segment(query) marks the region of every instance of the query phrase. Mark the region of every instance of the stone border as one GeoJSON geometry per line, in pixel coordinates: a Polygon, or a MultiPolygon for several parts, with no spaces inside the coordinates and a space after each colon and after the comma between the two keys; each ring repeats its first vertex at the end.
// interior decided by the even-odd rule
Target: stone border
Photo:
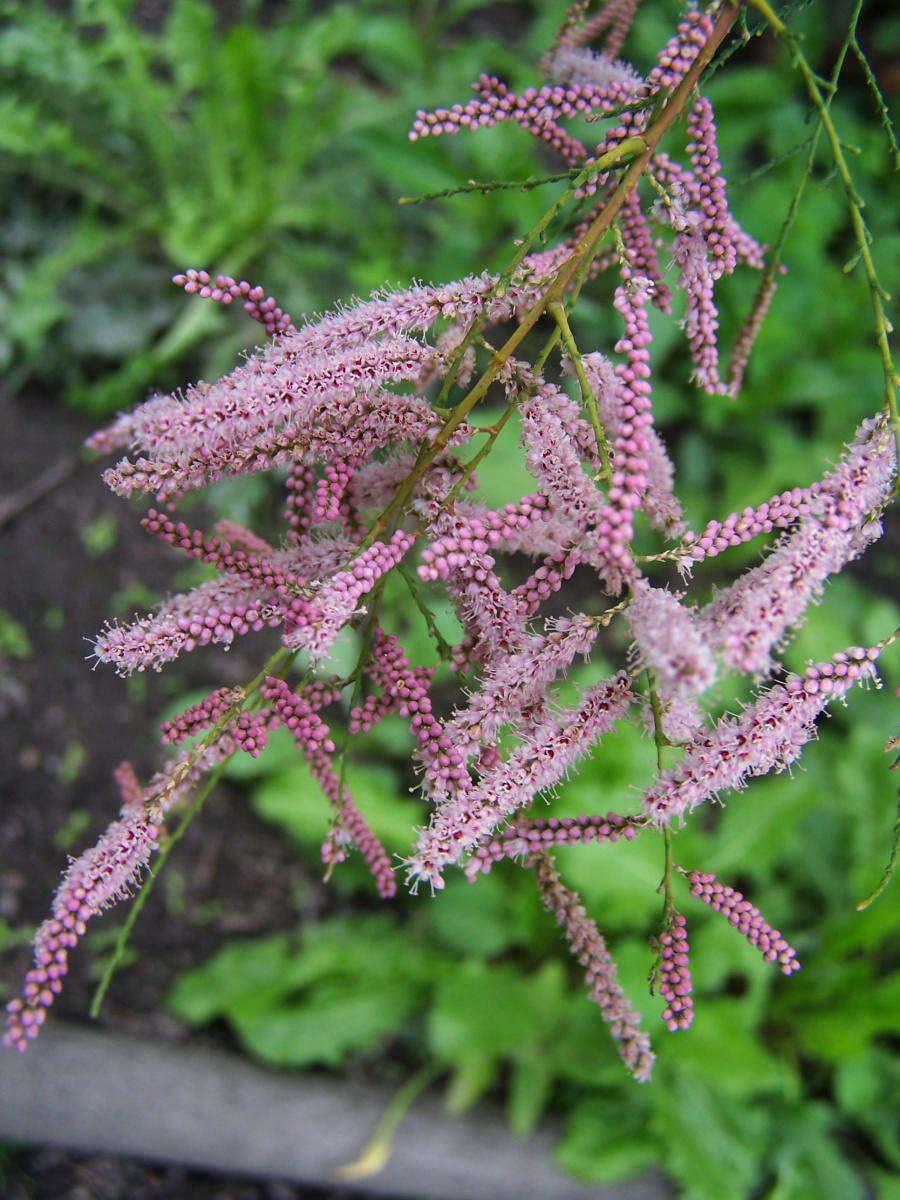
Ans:
{"type": "MultiPolygon", "coordinates": [[[[38,1040],[24,1055],[0,1051],[0,1139],[27,1144],[53,1144],[84,1152],[111,1154],[179,1164],[216,1172],[279,1179],[320,1187],[334,1185],[334,1169],[357,1158],[392,1093],[316,1075],[265,1070],[236,1055],[188,1045],[182,1046],[50,1021],[38,1040]]],[[[483,1107],[460,1118],[449,1118],[432,1096],[415,1103],[396,1134],[393,1155],[383,1171],[359,1183],[362,1194],[436,1200],[669,1200],[672,1193],[659,1178],[649,1177],[609,1188],[578,1183],[554,1168],[549,1156],[554,1131],[546,1129],[523,1141],[511,1138],[498,1112],[483,1107]]]]}

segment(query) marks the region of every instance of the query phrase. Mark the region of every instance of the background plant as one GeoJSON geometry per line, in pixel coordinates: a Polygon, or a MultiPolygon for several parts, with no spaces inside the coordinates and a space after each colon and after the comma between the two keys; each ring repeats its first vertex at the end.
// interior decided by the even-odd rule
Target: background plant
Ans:
{"type": "Polygon", "coordinates": [[[189,261],[215,261],[222,270],[261,278],[296,312],[314,311],[350,291],[368,292],[396,275],[453,276],[486,255],[535,211],[531,198],[514,195],[480,209],[480,222],[441,222],[435,212],[411,213],[401,227],[394,209],[398,183],[408,191],[434,190],[492,167],[528,175],[534,158],[523,145],[412,154],[405,136],[406,115],[424,89],[467,75],[488,57],[500,70],[521,69],[517,55],[467,28],[476,4],[335,4],[318,11],[301,0],[264,15],[248,0],[226,24],[219,6],[200,0],[180,0],[165,7],[159,25],[146,23],[132,0],[80,0],[65,10],[7,2],[0,31],[2,184],[7,214],[0,250],[3,257],[1,361],[9,383],[19,388],[31,377],[61,388],[69,402],[94,415],[128,407],[150,388],[176,384],[186,370],[217,376],[254,335],[208,306],[187,305],[170,286],[169,276],[189,261]]]}
{"type": "MultiPolygon", "coordinates": [[[[738,409],[737,420],[733,409],[728,412],[729,428],[717,439],[719,443],[732,441],[733,447],[730,458],[726,447],[724,461],[717,448],[716,464],[723,462],[732,464],[730,471],[726,467],[722,474],[730,477],[722,481],[726,491],[730,488],[738,502],[744,499],[745,489],[741,485],[737,465],[743,462],[747,446],[760,446],[760,454],[767,453],[763,461],[765,469],[781,482],[774,483],[770,491],[774,491],[794,479],[794,456],[801,445],[807,451],[818,443],[823,449],[827,445],[833,445],[835,437],[839,441],[847,427],[847,418],[851,415],[846,406],[845,376],[838,373],[835,363],[834,345],[828,345],[829,356],[822,355],[806,362],[803,368],[797,366],[794,376],[784,370],[787,356],[794,353],[794,349],[789,349],[788,339],[792,337],[799,320],[795,321],[793,331],[788,327],[789,323],[778,320],[778,305],[785,296],[790,296],[791,276],[788,276],[776,301],[776,305],[759,347],[759,353],[751,369],[753,373],[752,411],[738,409]],[[766,378],[770,381],[769,403],[772,409],[783,406],[785,402],[784,392],[790,390],[792,395],[788,398],[786,415],[778,425],[777,450],[773,447],[766,453],[762,448],[764,444],[758,419],[758,405],[766,405],[766,378]],[[772,355],[777,368],[767,375],[765,359],[766,352],[771,353],[771,338],[777,342],[782,334],[785,338],[782,348],[782,356],[772,355]],[[795,393],[784,385],[785,373],[789,379],[801,378],[803,384],[799,387],[800,399],[794,399],[795,393]],[[814,382],[807,384],[806,380],[811,372],[814,382]],[[835,403],[835,397],[841,398],[841,406],[835,403]],[[762,381],[758,389],[757,380],[762,381]],[[743,419],[746,412],[746,424],[743,419]]],[[[764,1021],[759,1017],[760,1009],[745,996],[735,996],[741,987],[735,980],[718,978],[713,970],[711,992],[718,991],[725,1005],[716,1043],[718,1054],[726,1052],[724,1048],[729,1045],[734,1046],[733,1029],[735,1020],[744,1020],[744,1028],[751,1029],[750,1039],[770,1045],[779,1045],[778,1035],[782,1036],[792,1045],[799,1046],[802,1052],[818,1059],[821,1073],[817,1081],[812,1084],[814,1091],[826,1095],[835,1088],[842,1098],[837,1109],[846,1128],[854,1128],[858,1139],[852,1144],[858,1153],[860,1148],[859,1132],[865,1128],[865,1152],[870,1158],[871,1177],[875,1177],[893,1152],[883,1133],[873,1132],[872,1125],[873,1113],[877,1111],[877,1090],[872,1089],[871,1082],[877,1065],[879,1070],[883,1070],[884,1052],[878,1039],[883,1036],[883,1031],[890,1028],[891,994],[889,986],[886,991],[882,983],[893,976],[884,973],[884,967],[890,968],[890,955],[887,949],[890,923],[883,915],[876,919],[877,908],[872,910],[873,916],[861,919],[883,921],[884,925],[877,925],[870,944],[879,948],[879,952],[869,959],[866,969],[869,974],[859,976],[861,988],[848,988],[836,978],[834,990],[829,996],[829,1003],[833,1004],[838,998],[847,999],[852,993],[855,1003],[859,1000],[859,1007],[854,1009],[856,1016],[851,1020],[845,1019],[851,1015],[838,1009],[838,1018],[832,1025],[832,1031],[837,1036],[838,1045],[849,1029],[865,1030],[851,1048],[857,1052],[853,1057],[857,1074],[850,1072],[849,1083],[846,1069],[835,1073],[834,1068],[828,1066],[830,1055],[822,1050],[822,1046],[829,1044],[821,1031],[829,1025],[824,1011],[829,1008],[829,1004],[822,1004],[814,1017],[807,1014],[809,1032],[802,1034],[797,1032],[804,1022],[797,1020],[795,1012],[793,1019],[783,1017],[780,1027],[776,1019],[774,1030],[769,1017],[764,1021]],[[872,1052],[872,1046],[877,1047],[877,1059],[872,1052]],[[873,1152],[873,1144],[879,1148],[873,1152]],[[861,1110],[866,1116],[860,1116],[861,1110]]],[[[710,1156],[710,1161],[721,1163],[720,1188],[731,1187],[732,1191],[713,1190],[712,1181],[708,1185],[695,1179],[686,1185],[695,1189],[709,1186],[709,1192],[700,1191],[696,1194],[737,1195],[747,1194],[745,1185],[751,1186],[766,1178],[766,1170],[773,1172],[775,1177],[773,1186],[781,1187],[784,1195],[803,1194],[801,1188],[813,1186],[809,1179],[826,1187],[837,1181],[846,1187],[858,1187],[854,1177],[849,1175],[845,1167],[841,1174],[835,1165],[843,1162],[830,1135],[834,1120],[834,1109],[826,1109],[823,1101],[821,1105],[806,1105],[803,1109],[803,1118],[796,1117],[798,1132],[796,1142],[797,1152],[777,1154],[774,1142],[766,1143],[764,1135],[762,1142],[751,1150],[746,1144],[746,1125],[740,1134],[723,1119],[714,1144],[705,1145],[701,1150],[710,1156]],[[760,1146],[772,1146],[771,1151],[762,1151],[760,1146]]],[[[609,1155],[623,1147],[626,1160],[628,1146],[635,1162],[640,1159],[640,1147],[648,1144],[646,1136],[649,1127],[659,1130],[658,1139],[662,1144],[669,1169],[688,1176],[690,1157],[684,1147],[684,1139],[688,1131],[680,1129],[680,1136],[670,1136],[668,1130],[679,1128],[675,1123],[678,1114],[671,1111],[671,1102],[667,1106],[661,1090],[653,1092],[654,1098],[651,1104],[652,1120],[644,1113],[637,1120],[634,1131],[624,1130],[621,1138],[615,1140],[615,1144],[596,1144],[596,1140],[592,1141],[599,1125],[598,1115],[604,1115],[607,1122],[611,1119],[609,1114],[611,1110],[620,1113],[624,1105],[615,1099],[617,1093],[615,1085],[599,1089],[595,1086],[601,1075],[594,1075],[590,1081],[581,1080],[587,1087],[587,1094],[580,1096],[571,1090],[572,1080],[567,1077],[565,1068],[557,1067],[555,1071],[554,1093],[571,1103],[573,1097],[584,1102],[575,1111],[578,1120],[573,1120],[572,1131],[565,1144],[568,1163],[580,1165],[582,1169],[594,1169],[609,1174],[617,1169],[614,1161],[610,1162],[609,1155]]],[[[798,1080],[801,1073],[792,1063],[795,1072],[793,1090],[785,1081],[783,1060],[780,1056],[772,1079],[762,1084],[759,1078],[745,1079],[740,1089],[733,1083],[734,1091],[730,1094],[717,1093],[715,1087],[711,1098],[709,1081],[702,1078],[702,1059],[697,1059],[700,1066],[692,1089],[689,1081],[686,1094],[696,1095],[694,1102],[698,1113],[708,1114],[713,1111],[717,1113],[727,1112],[737,1096],[746,1107],[743,1113],[751,1115],[755,1123],[754,1128],[764,1134],[766,1130],[770,1131],[769,1136],[774,1138],[778,1126],[763,1122],[762,1117],[765,1110],[772,1111],[772,1096],[777,1096],[780,1104],[784,1105],[785,1111],[799,1112],[796,1103],[799,1087],[798,1080]],[[778,1076],[780,1081],[775,1081],[774,1076],[778,1076]]],[[[865,301],[865,293],[860,290],[861,303],[851,317],[848,310],[841,307],[823,313],[821,305],[798,305],[798,312],[803,312],[804,329],[808,330],[811,344],[822,349],[831,340],[840,347],[837,354],[837,363],[844,365],[849,372],[849,377],[865,381],[865,385],[852,393],[857,396],[877,394],[877,362],[873,365],[867,355],[861,354],[859,342],[854,340],[859,323],[855,313],[861,310],[865,301]],[[844,362],[845,348],[854,345],[856,351],[846,350],[847,362],[844,362]],[[854,329],[843,328],[842,320],[854,329]],[[817,344],[817,337],[823,339],[817,344]]],[[[787,923],[781,916],[785,911],[785,897],[795,893],[786,883],[790,870],[799,871],[801,859],[808,873],[811,866],[803,852],[804,842],[798,840],[792,851],[790,840],[785,847],[777,843],[771,834],[764,847],[757,844],[756,849],[762,853],[762,862],[758,863],[755,850],[751,864],[741,866],[748,879],[754,871],[760,875],[761,880],[752,879],[753,885],[763,882],[763,891],[755,885],[752,893],[782,927],[787,923]],[[774,853],[777,845],[776,861],[772,863],[770,876],[763,865],[766,851],[774,853]],[[765,889],[766,881],[773,890],[770,901],[765,889]]],[[[711,516],[731,506],[728,501],[715,502],[715,493],[708,490],[709,485],[715,486],[716,480],[705,473],[713,457],[705,454],[702,438],[707,430],[701,428],[700,436],[694,431],[678,439],[679,468],[683,478],[686,469],[690,479],[691,449],[698,460],[695,465],[698,481],[695,504],[702,517],[711,516]]],[[[832,873],[824,871],[823,863],[828,859],[823,847],[823,860],[815,864],[815,883],[806,875],[806,886],[810,891],[810,917],[817,905],[826,904],[831,912],[831,904],[846,894],[846,881],[842,873],[846,870],[847,863],[843,860],[832,873]],[[819,886],[827,876],[828,886],[819,886]]],[[[825,242],[829,240],[840,240],[841,231],[844,227],[844,210],[840,202],[835,202],[831,210],[831,225],[827,219],[827,207],[821,197],[831,196],[830,192],[815,193],[809,189],[808,200],[814,205],[821,204],[826,217],[824,223],[811,222],[814,228],[806,234],[816,247],[808,261],[819,270],[824,260],[820,256],[825,242]],[[830,239],[823,239],[821,244],[816,241],[822,234],[823,223],[825,229],[831,229],[830,239]]],[[[446,1062],[455,1066],[454,1080],[458,1077],[463,1047],[471,1041],[477,1043],[478,1021],[482,1020],[478,1013],[470,1013],[464,1034],[460,1034],[456,1040],[451,1036],[440,1032],[442,1027],[435,1017],[439,1033],[429,1033],[432,1050],[440,1062],[446,1062]]],[[[872,640],[874,633],[882,631],[885,627],[881,620],[888,614],[884,611],[878,613],[878,622],[870,617],[866,606],[861,606],[856,613],[852,630],[845,623],[839,629],[836,625],[827,630],[828,636],[809,643],[810,653],[814,645],[821,645],[826,642],[831,645],[848,644],[853,641],[872,640]],[[870,624],[864,629],[864,620],[869,620],[870,624]],[[877,630],[871,629],[874,624],[879,625],[877,630]],[[841,635],[832,638],[832,633],[841,635]]],[[[315,989],[305,980],[330,982],[341,981],[341,967],[321,968],[322,974],[317,976],[314,969],[308,966],[298,966],[298,980],[292,989],[291,1005],[284,1005],[282,996],[276,997],[275,1008],[281,1007],[292,1014],[304,1009],[309,993],[315,989]],[[309,972],[304,978],[303,970],[309,972]]],[[[494,1042],[489,1038],[484,1038],[490,1045],[485,1057],[490,1058],[492,1065],[489,1072],[482,1064],[481,1077],[489,1081],[494,1078],[499,1064],[508,1059],[512,1059],[514,1071],[519,1053],[510,1054],[509,1047],[504,1041],[505,1030],[494,1031],[494,1042]]],[[[498,944],[496,950],[484,951],[475,960],[491,955],[503,955],[516,971],[524,970],[528,979],[529,968],[533,973],[535,968],[521,962],[525,953],[512,942],[505,946],[498,944]]],[[[826,780],[828,781],[828,794],[833,795],[833,779],[840,773],[837,757],[826,762],[821,769],[819,788],[814,791],[817,804],[821,801],[819,791],[826,780]]],[[[679,396],[674,390],[671,400],[673,417],[677,417],[691,409],[693,413],[696,409],[696,402],[691,398],[679,396]]],[[[721,414],[722,410],[710,405],[704,405],[701,410],[701,427],[708,425],[712,428],[725,419],[721,414]]],[[[840,826],[860,837],[860,829],[866,827],[861,819],[864,810],[861,803],[857,819],[848,819],[846,825],[840,826]]],[[[453,998],[448,999],[439,997],[429,1001],[434,1007],[434,1011],[446,1014],[448,1005],[453,1019],[453,998]]],[[[410,978],[418,979],[419,995],[429,995],[424,969],[419,976],[410,970],[410,978]]],[[[382,1025],[376,1028],[376,1034],[397,1026],[397,1018],[381,1016],[382,1025]]],[[[640,925],[635,910],[622,899],[623,915],[626,908],[636,928],[640,925]]],[[[861,596],[858,592],[850,590],[843,594],[850,605],[854,605],[861,596]]],[[[850,817],[847,809],[838,803],[840,815],[836,813],[834,819],[839,823],[850,817]]],[[[552,981],[541,985],[542,994],[552,998],[555,986],[552,981]]],[[[798,103],[796,107],[796,116],[801,135],[805,132],[802,128],[803,105],[798,103]]],[[[882,162],[888,162],[887,151],[875,152],[873,139],[871,144],[874,150],[869,162],[878,162],[878,153],[882,153],[882,162]]],[[[555,936],[549,922],[543,921],[544,935],[551,942],[555,936]]],[[[781,134],[786,126],[779,121],[767,124],[767,130],[774,128],[781,134]]],[[[882,821],[882,829],[890,824],[889,803],[884,802],[886,812],[882,821]]],[[[725,827],[741,804],[735,802],[726,815],[725,827]]],[[[755,186],[773,187],[771,173],[755,186]]],[[[329,1051],[333,1062],[350,1047],[329,1051]]],[[[857,775],[854,769],[854,800],[862,795],[857,783],[857,775]]],[[[602,895],[602,906],[608,911],[613,897],[602,895]]],[[[874,781],[876,755],[872,752],[865,761],[872,761],[872,777],[874,781]]],[[[824,278],[838,279],[838,267],[834,266],[832,275],[825,274],[824,278]]],[[[884,796],[883,775],[876,791],[878,795],[884,796]]],[[[702,952],[698,948],[702,941],[694,939],[694,956],[702,952]]],[[[438,979],[443,972],[440,966],[434,968],[433,978],[438,979]]],[[[802,226],[798,224],[795,228],[795,237],[800,238],[803,234],[802,226]]],[[[720,125],[724,127],[726,123],[725,116],[719,106],[720,125]]],[[[646,871],[651,878],[658,871],[655,865],[646,871]]],[[[795,793],[791,792],[791,801],[787,802],[787,792],[781,802],[793,804],[795,793]]],[[[507,976],[503,976],[504,985],[513,986],[513,981],[507,976]]],[[[477,1079],[477,1067],[469,1066],[468,1071],[477,1079]]],[[[861,407],[852,411],[853,418],[859,415],[865,410],[861,407]]],[[[811,780],[815,782],[815,765],[809,768],[811,780]]],[[[840,904],[835,904],[835,911],[847,912],[846,908],[840,904]]],[[[787,168],[797,160],[793,159],[782,165],[787,175],[787,168]]],[[[690,1132],[695,1132],[701,1123],[691,1123],[690,1132]]],[[[405,968],[398,962],[395,969],[402,975],[405,968]]],[[[760,484],[760,494],[768,493],[770,489],[760,484]]],[[[809,973],[794,983],[804,985],[809,973]]],[[[756,1046],[751,1054],[757,1064],[765,1059],[756,1059],[756,1046]]],[[[679,1080],[684,1070],[683,1066],[675,1070],[679,1080]]],[[[681,354],[673,342],[673,357],[681,354]]],[[[718,78],[723,82],[729,75],[724,71],[718,78]]],[[[744,831],[743,838],[752,838],[751,831],[744,831]]],[[[589,892],[579,877],[579,882],[587,896],[589,892]]],[[[819,619],[826,610],[820,610],[813,619],[819,619]]],[[[373,738],[373,756],[379,743],[373,738]]],[[[466,928],[464,918],[458,918],[462,929],[466,928]]],[[[182,1011],[189,1015],[189,1008],[185,1002],[182,1011]]],[[[818,817],[812,817],[812,825],[818,826],[818,817]]],[[[752,110],[753,106],[743,105],[743,111],[752,110]]],[[[470,1089],[474,1094],[479,1088],[470,1084],[470,1089]]],[[[710,88],[713,95],[716,84],[714,79],[710,88]]],[[[801,796],[807,797],[806,789],[801,787],[801,796]]],[[[230,1019],[234,1010],[229,1008],[226,1012],[230,1019]]],[[[463,1084],[457,1083],[457,1091],[463,1091],[463,1084]]],[[[694,1034],[701,1029],[699,1018],[694,1034]]],[[[468,969],[473,972],[472,979],[478,976],[474,968],[468,969]]],[[[521,1116],[516,1119],[523,1124],[528,1124],[521,1116]]],[[[553,1000],[547,999],[548,1008],[552,1008],[553,1000]]],[[[810,1087],[809,1073],[804,1085],[810,1087]]],[[[695,965],[694,976],[698,980],[698,969],[695,965]]],[[[527,1068],[522,1068],[520,1073],[527,1076],[527,1068]]],[[[739,1072],[731,1078],[736,1080],[741,1077],[739,1072]]],[[[824,747],[814,747],[813,751],[822,751],[824,747]]],[[[867,804],[865,811],[871,813],[872,808],[867,804]]],[[[516,1095],[514,1083],[510,1095],[516,1095]]],[[[779,113],[791,110],[789,104],[787,110],[778,109],[779,113]]],[[[813,921],[810,922],[810,933],[812,937],[813,921]]],[[[453,204],[462,204],[465,200],[457,200],[453,204]]],[[[758,1066],[754,1066],[748,1073],[758,1070],[758,1066]]],[[[781,992],[786,996],[788,991],[782,987],[781,992]]],[[[678,1050],[684,1051],[684,1040],[678,1050]]],[[[819,806],[815,811],[820,815],[822,810],[819,806]]],[[[851,900],[861,894],[857,890],[851,900]]],[[[841,945],[841,937],[837,936],[837,944],[841,945]]],[[[751,985],[748,993],[756,993],[751,985]]],[[[836,1060],[841,1052],[833,1052],[836,1060]]],[[[519,1084],[519,1092],[527,1090],[519,1084]]],[[[498,491],[502,476],[498,476],[498,491]]],[[[851,915],[850,921],[860,921],[851,915]]],[[[627,897],[632,904],[635,897],[627,897]]],[[[804,955],[808,965],[809,954],[804,955]]],[[[632,988],[633,993],[638,994],[638,989],[632,988]]],[[[742,843],[738,834],[738,847],[742,843]]],[[[236,1018],[235,1025],[242,1028],[236,1018]]],[[[845,1048],[852,1043],[843,1042],[845,1048]]],[[[754,233],[759,229],[754,223],[754,233]]],[[[630,850],[637,852],[637,845],[630,850]]],[[[803,871],[796,878],[803,878],[803,871]]],[[[458,996],[455,1003],[461,1005],[458,996]]],[[[378,748],[377,755],[384,752],[378,748]]],[[[421,93],[416,99],[421,102],[421,93]]],[[[849,286],[853,286],[852,275],[849,286]]],[[[266,794],[261,788],[259,794],[266,794]]],[[[845,1191],[840,1194],[854,1194],[845,1191]]],[[[483,880],[482,885],[491,881],[483,880]]],[[[542,1058],[539,1053],[534,1058],[542,1058]]],[[[633,1113],[633,1105],[628,1108],[633,1113]]],[[[771,95],[767,87],[766,94],[771,95]]],[[[248,1043],[253,1044],[248,1036],[248,1043]]],[[[627,964],[627,947],[625,957],[627,964]]]]}

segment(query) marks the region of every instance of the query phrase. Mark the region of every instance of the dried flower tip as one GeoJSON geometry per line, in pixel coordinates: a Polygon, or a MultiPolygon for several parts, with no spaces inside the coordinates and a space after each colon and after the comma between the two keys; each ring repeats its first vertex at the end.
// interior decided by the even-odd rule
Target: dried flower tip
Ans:
{"type": "Polygon", "coordinates": [[[629,1002],[618,980],[616,966],[596,925],[587,914],[578,895],[562,884],[550,858],[545,854],[538,854],[532,864],[536,882],[545,908],[551,913],[562,930],[577,961],[585,968],[590,997],[599,1007],[626,1066],[636,1080],[642,1082],[650,1078],[654,1058],[647,1035],[640,1029],[640,1017],[629,1002]]]}

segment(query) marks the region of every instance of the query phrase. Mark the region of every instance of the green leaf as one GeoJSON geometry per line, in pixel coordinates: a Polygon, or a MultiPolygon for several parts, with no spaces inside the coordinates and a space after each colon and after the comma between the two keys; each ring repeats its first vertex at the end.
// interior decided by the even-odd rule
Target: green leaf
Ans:
{"type": "Polygon", "coordinates": [[[610,1184],[625,1180],[659,1163],[662,1145],[649,1128],[646,1095],[642,1092],[636,1096],[629,1096],[628,1101],[618,1098],[593,1098],[577,1104],[570,1113],[564,1134],[554,1149],[554,1158],[560,1167],[578,1177],[610,1184]]]}
{"type": "Polygon", "coordinates": [[[208,76],[204,70],[210,45],[215,41],[215,15],[212,6],[199,0],[175,0],[170,9],[166,20],[162,45],[168,61],[173,65],[176,85],[179,91],[186,92],[205,83],[208,87],[208,76]]]}
{"type": "Polygon", "coordinates": [[[302,1002],[261,1009],[255,1004],[231,1009],[230,1019],[238,1037],[247,1050],[259,1058],[274,1065],[300,1067],[316,1064],[339,1066],[350,1051],[372,1051],[384,1037],[400,1032],[419,1002],[419,996],[402,980],[387,980],[369,984],[361,991],[355,979],[342,982],[330,981],[314,988],[302,1002]]]}
{"type": "Polygon", "coordinates": [[[4,657],[19,660],[28,659],[33,653],[33,649],[24,626],[6,609],[0,608],[0,661],[4,657]]]}
{"type": "Polygon", "coordinates": [[[777,1113],[777,1139],[772,1161],[779,1181],[790,1188],[785,1194],[798,1200],[864,1200],[866,1193],[861,1180],[841,1151],[840,1143],[835,1136],[835,1114],[828,1104],[808,1101],[802,1108],[777,1113]]]}
{"type": "Polygon", "coordinates": [[[250,998],[275,998],[290,991],[292,983],[288,981],[288,972],[293,959],[290,936],[285,933],[263,939],[258,938],[229,943],[201,967],[180,975],[165,999],[167,1007],[180,1019],[192,1025],[204,1024],[250,998]]]}
{"type": "Polygon", "coordinates": [[[653,1094],[654,1109],[650,1126],[653,1134],[666,1145],[665,1166],[681,1187],[686,1200],[744,1200],[751,1192],[759,1170],[757,1150],[767,1126],[766,1116],[757,1109],[731,1103],[717,1089],[717,1075],[712,1075],[708,1059],[699,1070],[680,1066],[670,1074],[666,1088],[655,1087],[653,1094]]]}
{"type": "Polygon", "coordinates": [[[524,1137],[532,1133],[537,1126],[548,1102],[554,1078],[554,1071],[550,1055],[542,1050],[524,1051],[514,1058],[507,1086],[506,1114],[509,1126],[514,1135],[524,1137]]]}
{"type": "MultiPolygon", "coordinates": [[[[637,922],[648,925],[658,917],[660,905],[656,892],[663,866],[662,838],[654,831],[647,831],[630,843],[587,844],[560,848],[558,861],[565,884],[578,892],[591,913],[602,913],[601,933],[637,922]]],[[[578,807],[581,812],[604,811],[606,806],[602,801],[593,807],[578,807]]]]}
{"type": "Polygon", "coordinates": [[[700,1077],[710,1061],[716,1061],[716,1085],[721,1094],[742,1100],[756,1093],[771,1093],[800,1099],[800,1080],[792,1062],[769,1051],[754,1030],[754,1010],[758,1007],[747,999],[724,998],[697,1000],[694,1022],[686,1036],[661,1036],[656,1039],[656,1046],[661,1063],[693,1070],[700,1077]]]}
{"type": "Polygon", "coordinates": [[[843,1060],[836,1065],[834,1084],[836,1101],[842,1110],[853,1113],[866,1112],[874,1106],[880,1088],[879,1067],[879,1060],[882,1056],[878,1051],[871,1050],[865,1054],[843,1060]]]}
{"type": "Polygon", "coordinates": [[[566,1011],[561,972],[551,962],[534,975],[526,976],[508,966],[494,966],[469,960],[438,983],[429,1015],[427,1031],[430,1049],[439,1060],[451,1061],[463,1057],[470,1051],[485,1051],[499,1056],[512,1055],[524,1044],[533,1044],[536,1037],[551,1038],[566,1011]]]}
{"type": "Polygon", "coordinates": [[[874,1170],[868,1173],[870,1183],[872,1187],[872,1195],[878,1200],[900,1200],[900,1176],[895,1172],[889,1174],[880,1170],[874,1170]]]}
{"type": "Polygon", "coordinates": [[[805,1051],[820,1058],[836,1061],[865,1053],[876,1034],[894,1032],[897,1028],[897,1014],[900,1009],[900,970],[885,979],[866,981],[854,988],[845,973],[827,1008],[803,1012],[797,1021],[796,1032],[798,1044],[805,1051]]]}
{"type": "Polygon", "coordinates": [[[495,1054],[485,1050],[464,1051],[456,1060],[445,1090],[444,1101],[447,1111],[454,1116],[465,1111],[480,1099],[496,1080],[500,1064],[495,1054]]]}
{"type": "Polygon", "coordinates": [[[470,883],[459,877],[451,877],[438,898],[427,906],[427,917],[430,930],[447,947],[462,954],[481,956],[495,955],[515,944],[527,941],[529,930],[516,921],[516,914],[508,882],[492,874],[470,883]]]}
{"type": "Polygon", "coordinates": [[[878,1045],[870,1049],[865,1055],[843,1061],[835,1066],[834,1089],[837,1106],[842,1113],[851,1116],[854,1121],[876,1145],[883,1160],[892,1163],[900,1173],[900,1131],[896,1119],[896,1097],[900,1092],[900,1056],[878,1045]]]}
{"type": "Polygon", "coordinates": [[[275,1011],[285,997],[293,996],[312,984],[330,980],[356,981],[360,988],[397,979],[409,988],[429,982],[439,965],[448,962],[412,940],[387,912],[332,918],[304,929],[299,942],[288,934],[231,942],[200,967],[181,976],[166,999],[170,1007],[182,1019],[197,1025],[221,1015],[231,1016],[238,1011],[275,1011]]]}

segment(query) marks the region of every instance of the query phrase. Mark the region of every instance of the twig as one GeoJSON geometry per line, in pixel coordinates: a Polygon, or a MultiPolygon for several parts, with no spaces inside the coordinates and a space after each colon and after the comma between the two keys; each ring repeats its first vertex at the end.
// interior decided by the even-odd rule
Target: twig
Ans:
{"type": "Polygon", "coordinates": [[[791,49],[792,64],[801,74],[808,94],[819,115],[819,127],[824,130],[830,145],[833,160],[844,189],[858,251],[858,258],[862,261],[869,289],[874,317],[875,334],[881,357],[884,377],[885,410],[889,415],[900,442],[900,427],[895,388],[900,386],[900,380],[894,368],[888,337],[890,326],[884,311],[884,302],[891,298],[878,279],[869,247],[872,238],[861,215],[864,202],[857,191],[848,168],[839,136],[830,114],[830,101],[837,87],[837,72],[854,38],[862,0],[857,0],[839,59],[838,67],[830,80],[822,80],[812,69],[797,38],[777,15],[766,0],[748,0],[767,21],[774,33],[785,41],[791,49]],[[822,94],[823,86],[828,94],[826,99],[822,94]]]}
{"type": "Polygon", "coordinates": [[[886,889],[892,878],[900,852],[900,789],[898,789],[897,815],[892,829],[893,837],[888,862],[877,885],[867,897],[856,904],[855,909],[860,912],[872,905],[886,889]]]}
{"type": "Polygon", "coordinates": [[[0,500],[0,527],[4,526],[33,504],[44,497],[73,473],[79,463],[76,455],[67,452],[45,469],[41,473],[19,489],[0,500]]]}
{"type": "MultiPolygon", "coordinates": [[[[454,409],[432,441],[423,444],[413,467],[387,507],[374,522],[359,550],[369,547],[404,507],[419,481],[434,461],[448,446],[453,434],[474,406],[484,398],[494,380],[552,302],[562,300],[568,288],[592,258],[625,201],[648,166],[660,140],[682,112],[704,70],[733,23],[738,11],[738,5],[729,3],[722,7],[712,32],[694,62],[674,91],[666,98],[654,120],[640,136],[627,139],[587,167],[531,231],[502,279],[510,276],[526,253],[526,249],[547,227],[577,183],[612,167],[630,163],[603,208],[587,229],[542,296],[532,307],[506,342],[494,355],[481,377],[454,409]]],[[[437,403],[445,405],[465,351],[474,339],[479,323],[476,318],[461,342],[448,369],[437,403]]]]}
{"type": "Polygon", "coordinates": [[[412,205],[447,197],[476,192],[487,194],[495,190],[516,189],[526,192],[549,183],[573,179],[578,173],[577,168],[565,172],[537,177],[532,176],[522,180],[469,181],[465,184],[413,197],[401,196],[396,203],[400,205],[412,205]]]}

